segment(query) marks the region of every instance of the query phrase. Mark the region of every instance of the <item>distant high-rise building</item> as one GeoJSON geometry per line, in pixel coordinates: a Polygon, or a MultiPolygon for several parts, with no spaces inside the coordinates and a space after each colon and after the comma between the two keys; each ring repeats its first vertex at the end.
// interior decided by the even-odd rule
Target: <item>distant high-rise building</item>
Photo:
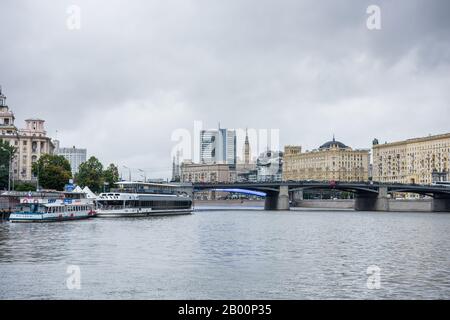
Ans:
{"type": "Polygon", "coordinates": [[[171,181],[174,182],[179,182],[180,180],[180,151],[178,150],[177,149],[176,156],[173,157],[172,170],[172,177],[171,181]]]}
{"type": "Polygon", "coordinates": [[[236,164],[236,132],[233,130],[223,129],[219,127],[218,129],[206,130],[202,130],[200,133],[200,162],[206,164],[227,164],[233,166],[236,164]]]}
{"type": "Polygon", "coordinates": [[[86,162],[87,149],[81,149],[77,148],[74,146],[71,148],[60,148],[59,145],[59,141],[57,141],[56,143],[57,149],[56,147],[55,153],[62,156],[68,160],[71,166],[71,170],[73,175],[77,174],[79,171],[79,167],[81,163],[86,162]]]}

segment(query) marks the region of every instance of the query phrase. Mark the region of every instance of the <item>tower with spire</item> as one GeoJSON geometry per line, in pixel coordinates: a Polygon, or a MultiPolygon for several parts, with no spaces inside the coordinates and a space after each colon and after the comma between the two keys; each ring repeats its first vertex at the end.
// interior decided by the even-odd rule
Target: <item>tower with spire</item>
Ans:
{"type": "Polygon", "coordinates": [[[250,147],[248,135],[248,131],[246,127],[246,135],[244,145],[244,164],[247,164],[247,166],[250,162],[250,147]]]}

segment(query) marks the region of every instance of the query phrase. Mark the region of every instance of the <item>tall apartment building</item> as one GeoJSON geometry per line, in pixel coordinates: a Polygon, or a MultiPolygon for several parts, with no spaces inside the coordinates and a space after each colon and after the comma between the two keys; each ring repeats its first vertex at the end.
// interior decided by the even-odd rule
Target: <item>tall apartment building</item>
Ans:
{"type": "Polygon", "coordinates": [[[236,166],[236,133],[234,130],[222,129],[219,127],[218,129],[204,130],[200,131],[200,162],[206,164],[227,164],[232,166],[236,166]]]}
{"type": "Polygon", "coordinates": [[[373,142],[373,180],[380,182],[430,184],[437,181],[448,181],[450,177],[449,172],[450,165],[449,161],[450,157],[450,133],[445,134],[434,135],[426,137],[410,139],[391,143],[380,144],[376,138],[373,142]]]}
{"type": "Polygon", "coordinates": [[[55,139],[55,154],[60,155],[67,159],[71,165],[71,169],[72,175],[74,175],[78,173],[81,163],[86,162],[87,154],[87,149],[83,149],[77,148],[74,145],[72,148],[62,147],[62,149],[59,145],[59,141],[55,139]]]}
{"type": "Polygon", "coordinates": [[[325,143],[317,149],[312,151],[303,152],[300,146],[285,146],[283,165],[283,181],[292,180],[341,181],[368,181],[369,161],[369,150],[355,150],[338,141],[337,142],[333,136],[333,140],[325,143]]]}
{"type": "Polygon", "coordinates": [[[26,181],[36,180],[32,173],[32,164],[37,161],[42,154],[52,154],[54,150],[54,145],[51,138],[47,137],[44,125],[45,120],[37,119],[29,119],[25,120],[25,128],[19,129],[14,125],[15,118],[14,113],[10,110],[6,103],[6,97],[1,91],[0,86],[0,139],[9,143],[17,149],[16,153],[12,161],[11,175],[13,180],[26,181]]]}

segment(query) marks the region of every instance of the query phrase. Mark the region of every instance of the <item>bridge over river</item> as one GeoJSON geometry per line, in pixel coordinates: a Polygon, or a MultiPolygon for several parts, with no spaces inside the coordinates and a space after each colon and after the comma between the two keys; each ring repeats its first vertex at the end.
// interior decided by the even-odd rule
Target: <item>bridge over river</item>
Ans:
{"type": "Polygon", "coordinates": [[[450,187],[446,186],[436,185],[400,184],[373,183],[353,182],[333,182],[288,181],[286,182],[266,182],[216,183],[193,183],[194,192],[198,191],[220,189],[220,190],[241,189],[263,192],[266,193],[265,204],[265,210],[289,210],[290,204],[290,199],[294,198],[294,194],[301,197],[304,190],[313,189],[327,190],[327,189],[351,192],[355,193],[355,210],[362,211],[389,211],[389,194],[401,192],[413,193],[430,196],[432,199],[432,211],[441,212],[450,212],[450,187]]]}

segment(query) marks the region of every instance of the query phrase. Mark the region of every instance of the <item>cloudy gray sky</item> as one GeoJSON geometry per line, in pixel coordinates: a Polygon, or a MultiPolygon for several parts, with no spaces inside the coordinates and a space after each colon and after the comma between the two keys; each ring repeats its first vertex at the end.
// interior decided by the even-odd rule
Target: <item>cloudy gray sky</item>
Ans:
{"type": "Polygon", "coordinates": [[[16,116],[16,124],[21,127],[25,117],[45,118],[48,135],[58,138],[64,146],[86,147],[89,154],[98,156],[105,164],[112,162],[134,168],[144,168],[151,177],[170,176],[171,152],[175,144],[170,136],[178,127],[193,130],[194,120],[203,121],[204,127],[216,127],[219,120],[223,128],[280,129],[280,145],[297,144],[309,149],[316,147],[336,134],[336,138],[353,147],[370,148],[374,136],[382,142],[450,131],[450,2],[445,0],[349,1],[291,0],[212,0],[106,1],[78,0],[66,1],[2,0],[0,8],[0,83],[16,116]],[[368,30],[366,9],[371,3],[381,7],[381,30],[368,30]],[[70,30],[67,26],[69,5],[77,5],[81,10],[81,30],[70,30]]]}

